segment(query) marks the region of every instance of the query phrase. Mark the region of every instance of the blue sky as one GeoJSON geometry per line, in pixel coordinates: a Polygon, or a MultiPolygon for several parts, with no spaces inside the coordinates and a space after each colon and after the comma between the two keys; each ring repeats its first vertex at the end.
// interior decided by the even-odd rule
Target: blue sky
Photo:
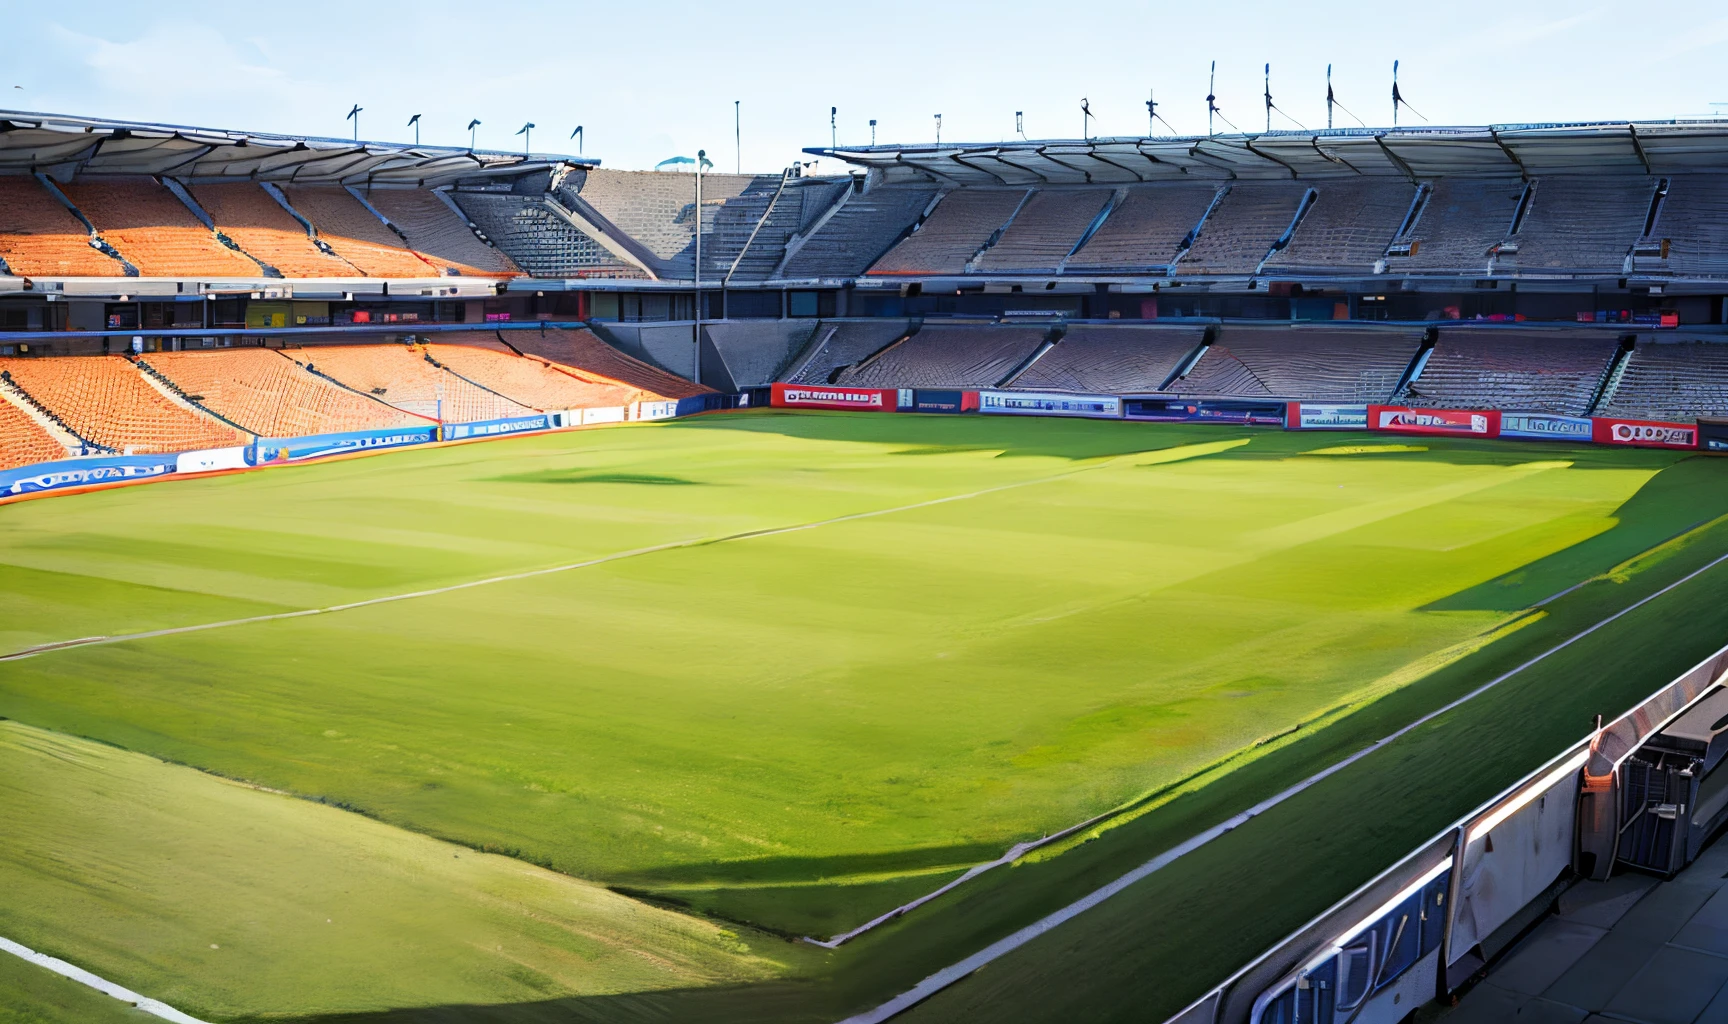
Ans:
{"type": "Polygon", "coordinates": [[[359,102],[363,136],[411,142],[408,117],[420,112],[426,143],[467,144],[466,122],[480,117],[479,145],[512,149],[515,129],[532,120],[535,150],[573,153],[572,128],[585,126],[586,152],[615,167],[640,168],[704,146],[722,171],[734,167],[733,100],[741,101],[744,170],[775,171],[829,139],[829,107],[837,105],[840,142],[868,143],[872,117],[881,142],[929,142],[941,112],[943,140],[992,141],[1013,136],[1017,110],[1032,138],[1077,137],[1082,97],[1091,101],[1094,134],[1143,134],[1147,91],[1155,88],[1161,112],[1181,133],[1204,132],[1208,64],[1218,60],[1217,95],[1225,116],[1243,128],[1264,128],[1261,67],[1271,61],[1275,103],[1308,127],[1323,126],[1326,65],[1341,103],[1372,126],[1390,122],[1390,64],[1399,59],[1405,97],[1435,125],[1727,115],[1728,67],[1728,6],[1680,0],[1649,8],[1583,3],[1221,3],[881,2],[858,5],[537,2],[377,4],[307,0],[291,4],[81,2],[67,7],[8,0],[8,60],[0,69],[6,108],[307,134],[348,135],[344,114],[359,102]]]}

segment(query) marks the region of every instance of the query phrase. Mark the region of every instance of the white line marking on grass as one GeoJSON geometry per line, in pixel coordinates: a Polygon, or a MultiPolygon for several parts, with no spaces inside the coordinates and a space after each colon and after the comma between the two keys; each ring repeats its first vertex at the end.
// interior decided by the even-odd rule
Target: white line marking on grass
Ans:
{"type": "MultiPolygon", "coordinates": [[[[1425,715],[1363,749],[1275,795],[1171,848],[1091,893],[967,957],[925,978],[911,989],[870,1010],[847,1018],[840,1024],[881,1024],[988,964],[1101,903],[1139,881],[1439,717],[1459,707],[1545,659],[1728,560],[1726,553],[1687,575],[1611,615],[1453,701],[1425,715]]],[[[891,912],[878,921],[898,916],[898,912],[891,912]]],[[[980,872],[1003,861],[980,866],[980,872]]]]}
{"type": "Polygon", "coordinates": [[[206,1022],[186,1014],[164,1003],[138,994],[62,960],[40,953],[0,936],[0,949],[70,979],[81,983],[116,999],[133,1005],[140,1010],[176,1024],[206,1024],[206,1022]]]}
{"type": "Polygon", "coordinates": [[[390,603],[440,595],[462,590],[572,571],[655,553],[788,534],[848,522],[930,507],[1063,479],[1114,464],[1122,459],[1152,454],[1153,460],[1139,465],[1155,465],[1210,454],[1241,444],[1246,440],[1198,444],[1115,456],[1049,476],[1034,478],[888,508],[852,513],[794,525],[758,529],[715,537],[694,538],[643,547],[576,562],[415,591],[328,606],[118,635],[91,637],[43,644],[0,655],[0,662],[18,660],[56,651],[334,613],[390,603]]]}

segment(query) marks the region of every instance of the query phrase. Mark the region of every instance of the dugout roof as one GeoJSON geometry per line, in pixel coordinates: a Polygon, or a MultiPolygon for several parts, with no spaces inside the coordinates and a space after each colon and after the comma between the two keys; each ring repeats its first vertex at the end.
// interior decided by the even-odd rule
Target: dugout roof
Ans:
{"type": "Polygon", "coordinates": [[[1187,178],[1291,178],[1383,174],[1425,178],[1452,175],[1631,172],[1651,175],[1728,169],[1728,120],[1501,125],[1487,127],[1294,131],[1190,137],[1108,138],[968,144],[811,148],[804,152],[883,172],[888,180],[935,180],[960,185],[1118,184],[1187,178]]]}
{"type": "Polygon", "coordinates": [[[472,177],[509,176],[568,164],[593,168],[599,159],[548,154],[531,154],[247,132],[0,110],[0,173],[44,173],[63,181],[82,174],[168,175],[193,182],[264,181],[322,184],[428,187],[472,177]]]}

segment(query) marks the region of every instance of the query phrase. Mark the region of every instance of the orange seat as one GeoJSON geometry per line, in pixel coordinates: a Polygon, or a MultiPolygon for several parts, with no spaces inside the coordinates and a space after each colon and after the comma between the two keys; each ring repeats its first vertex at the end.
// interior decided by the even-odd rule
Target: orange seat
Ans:
{"type": "Polygon", "coordinates": [[[68,452],[58,441],[26,413],[4,399],[0,399],[0,470],[68,457],[68,452]]]}
{"type": "Polygon", "coordinates": [[[10,373],[13,382],[85,440],[125,453],[156,453],[245,445],[251,438],[235,428],[174,401],[146,377],[143,371],[120,356],[72,356],[41,358],[0,358],[0,369],[10,373]]]}
{"type": "Polygon", "coordinates": [[[472,422],[532,415],[534,410],[481,387],[426,360],[424,353],[405,345],[395,343],[362,345],[316,345],[286,351],[290,358],[358,392],[417,415],[450,423],[472,422]]]}
{"type": "Polygon", "coordinates": [[[313,374],[275,349],[241,348],[228,350],[152,353],[142,359],[204,407],[260,436],[280,438],[339,432],[386,429],[423,424],[426,420],[373,398],[356,393],[313,374]]]}
{"type": "Polygon", "coordinates": [[[0,176],[0,255],[13,275],[65,277],[121,277],[126,274],[123,265],[90,245],[89,230],[36,180],[21,176],[0,176]]]}

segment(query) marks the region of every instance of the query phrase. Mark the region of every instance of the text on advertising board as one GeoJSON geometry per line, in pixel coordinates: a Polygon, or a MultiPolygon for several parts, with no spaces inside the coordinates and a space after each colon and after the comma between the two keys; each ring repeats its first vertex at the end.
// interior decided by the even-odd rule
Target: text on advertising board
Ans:
{"type": "Polygon", "coordinates": [[[1692,449],[1697,447],[1697,428],[1691,424],[1600,418],[1594,420],[1593,438],[1596,442],[1628,446],[1692,449]]]}
{"type": "Polygon", "coordinates": [[[1499,412],[1446,409],[1416,409],[1408,407],[1371,405],[1369,409],[1372,429],[1391,432],[1421,434],[1444,434],[1492,437],[1497,435],[1499,426],[1499,412]]]}

